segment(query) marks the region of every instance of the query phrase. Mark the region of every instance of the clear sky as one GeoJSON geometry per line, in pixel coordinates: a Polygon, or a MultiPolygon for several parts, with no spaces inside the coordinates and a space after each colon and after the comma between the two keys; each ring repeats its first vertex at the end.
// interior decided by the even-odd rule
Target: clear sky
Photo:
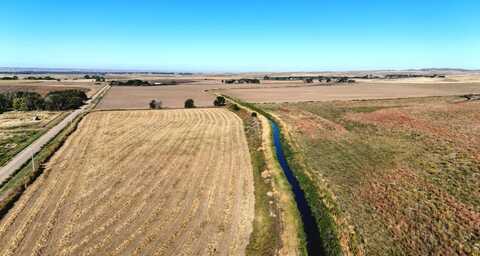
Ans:
{"type": "Polygon", "coordinates": [[[145,69],[168,71],[298,71],[388,69],[443,67],[480,69],[480,0],[472,0],[265,0],[219,1],[201,0],[156,1],[138,0],[125,1],[121,0],[5,0],[0,2],[0,66],[74,68],[145,69]]]}

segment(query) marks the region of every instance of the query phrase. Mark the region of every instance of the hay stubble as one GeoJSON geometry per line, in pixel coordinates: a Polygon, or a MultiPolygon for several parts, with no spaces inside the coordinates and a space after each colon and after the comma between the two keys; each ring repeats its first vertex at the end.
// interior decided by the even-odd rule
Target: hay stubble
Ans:
{"type": "Polygon", "coordinates": [[[45,172],[25,193],[17,204],[0,223],[0,255],[32,254],[41,255],[207,255],[212,253],[227,255],[242,255],[248,242],[254,213],[253,180],[249,155],[241,120],[232,113],[219,109],[98,112],[88,115],[60,152],[56,154],[48,164],[45,172]]]}

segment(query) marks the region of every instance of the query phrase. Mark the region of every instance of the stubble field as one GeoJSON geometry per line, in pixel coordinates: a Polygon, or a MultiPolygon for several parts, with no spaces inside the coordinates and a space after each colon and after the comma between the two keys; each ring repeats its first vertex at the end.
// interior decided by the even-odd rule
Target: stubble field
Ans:
{"type": "Polygon", "coordinates": [[[0,222],[0,255],[243,255],[249,240],[254,212],[253,183],[251,162],[241,119],[225,109],[197,109],[190,110],[94,112],[86,116],[77,130],[47,164],[44,174],[29,187],[14,207],[0,222]]]}

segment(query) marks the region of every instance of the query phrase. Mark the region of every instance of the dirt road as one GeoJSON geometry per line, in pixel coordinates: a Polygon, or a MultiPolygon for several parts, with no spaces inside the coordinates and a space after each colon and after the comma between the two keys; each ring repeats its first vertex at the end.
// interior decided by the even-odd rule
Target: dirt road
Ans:
{"type": "Polygon", "coordinates": [[[99,90],[86,105],[74,111],[66,117],[59,123],[44,134],[30,145],[23,150],[10,160],[7,164],[0,168],[0,184],[10,177],[14,172],[20,168],[31,159],[33,155],[40,151],[41,148],[45,145],[52,139],[62,130],[74,119],[81,114],[90,107],[91,102],[104,92],[108,88],[104,88],[99,90]]]}

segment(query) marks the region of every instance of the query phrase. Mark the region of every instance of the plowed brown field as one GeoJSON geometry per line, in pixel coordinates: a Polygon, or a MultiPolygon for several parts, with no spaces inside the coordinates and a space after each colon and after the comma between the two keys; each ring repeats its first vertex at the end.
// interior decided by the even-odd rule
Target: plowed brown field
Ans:
{"type": "Polygon", "coordinates": [[[30,186],[15,206],[0,222],[0,255],[226,255],[243,255],[249,240],[254,212],[253,178],[249,153],[241,119],[229,111],[221,109],[197,109],[191,110],[93,112],[84,118],[78,129],[67,141],[60,151],[55,154],[46,167],[45,173],[30,186]]]}

